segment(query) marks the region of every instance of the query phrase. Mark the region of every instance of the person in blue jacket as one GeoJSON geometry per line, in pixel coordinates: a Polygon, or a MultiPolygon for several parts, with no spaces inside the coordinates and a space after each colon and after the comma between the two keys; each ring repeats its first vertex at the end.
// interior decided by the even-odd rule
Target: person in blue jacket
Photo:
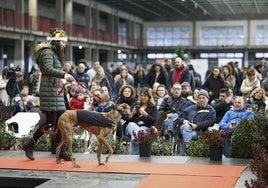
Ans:
{"type": "Polygon", "coordinates": [[[226,130],[228,132],[228,136],[225,141],[224,145],[224,149],[223,154],[224,152],[225,157],[229,158],[231,156],[230,149],[231,137],[233,132],[242,120],[246,118],[253,119],[254,117],[254,116],[253,112],[247,109],[246,110],[245,103],[243,97],[236,97],[235,101],[234,99],[234,104],[233,108],[226,112],[219,124],[220,125],[220,129],[226,130]]]}

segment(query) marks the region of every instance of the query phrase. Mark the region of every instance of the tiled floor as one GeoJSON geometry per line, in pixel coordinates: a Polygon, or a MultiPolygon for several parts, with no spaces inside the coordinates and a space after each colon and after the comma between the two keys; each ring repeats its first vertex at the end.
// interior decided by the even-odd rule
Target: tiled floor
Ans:
{"type": "MultiPolygon", "coordinates": [[[[39,188],[56,187],[72,188],[76,187],[83,188],[93,187],[100,188],[131,188],[138,184],[147,175],[125,174],[118,174],[96,173],[74,172],[63,172],[43,171],[9,170],[0,170],[0,177],[6,177],[29,178],[45,178],[50,179],[42,184],[38,186],[39,188]]],[[[206,164],[239,165],[247,165],[249,160],[243,159],[229,159],[225,158],[220,162],[213,162],[208,159],[210,158],[185,157],[177,156],[153,156],[149,158],[141,158],[136,155],[112,155],[109,161],[135,161],[150,162],[173,163],[179,163],[206,164]]],[[[242,175],[234,188],[240,188],[244,187],[245,181],[255,177],[248,168],[242,173],[242,175]]],[[[20,151],[0,151],[0,156],[17,158],[15,157],[24,157],[24,152],[20,151]]],[[[74,155],[76,159],[87,159],[96,160],[97,164],[96,156],[95,154],[81,153],[75,153],[74,155]]],[[[55,157],[48,152],[35,152],[34,154],[36,158],[47,157],[55,157]]]]}

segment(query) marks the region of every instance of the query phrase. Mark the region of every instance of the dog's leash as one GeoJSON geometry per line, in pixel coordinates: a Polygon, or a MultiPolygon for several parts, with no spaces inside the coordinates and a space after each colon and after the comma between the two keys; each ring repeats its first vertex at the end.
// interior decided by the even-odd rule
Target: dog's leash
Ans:
{"type": "MultiPolygon", "coordinates": [[[[93,97],[94,97],[99,100],[103,100],[102,99],[98,94],[97,96],[94,92],[92,93],[87,89],[85,85],[80,82],[79,82],[75,80],[76,81],[72,81],[74,82],[80,87],[81,87],[93,95],[93,97]]],[[[67,83],[63,84],[64,85],[60,88],[62,89],[56,94],[60,95],[61,94],[68,83],[67,83]]]]}

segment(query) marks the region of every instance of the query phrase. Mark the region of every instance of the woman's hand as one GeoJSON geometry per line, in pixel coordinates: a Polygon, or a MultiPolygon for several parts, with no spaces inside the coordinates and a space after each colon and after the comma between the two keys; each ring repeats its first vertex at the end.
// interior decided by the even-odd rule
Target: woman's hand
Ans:
{"type": "Polygon", "coordinates": [[[139,110],[139,114],[145,117],[149,116],[148,115],[148,114],[145,110],[145,109],[141,107],[139,110]]]}

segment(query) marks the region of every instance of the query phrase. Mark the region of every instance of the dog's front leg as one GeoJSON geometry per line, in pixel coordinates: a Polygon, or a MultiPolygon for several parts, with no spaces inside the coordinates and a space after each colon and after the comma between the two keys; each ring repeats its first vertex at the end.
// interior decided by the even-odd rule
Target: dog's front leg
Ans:
{"type": "Polygon", "coordinates": [[[103,143],[100,138],[98,138],[98,142],[99,142],[97,154],[98,164],[100,165],[104,165],[103,161],[102,163],[101,160],[101,156],[103,147],[103,143]]]}
{"type": "Polygon", "coordinates": [[[99,140],[105,145],[109,152],[105,160],[105,163],[107,163],[110,157],[113,153],[113,149],[112,148],[109,144],[106,138],[100,138],[99,140]]]}

